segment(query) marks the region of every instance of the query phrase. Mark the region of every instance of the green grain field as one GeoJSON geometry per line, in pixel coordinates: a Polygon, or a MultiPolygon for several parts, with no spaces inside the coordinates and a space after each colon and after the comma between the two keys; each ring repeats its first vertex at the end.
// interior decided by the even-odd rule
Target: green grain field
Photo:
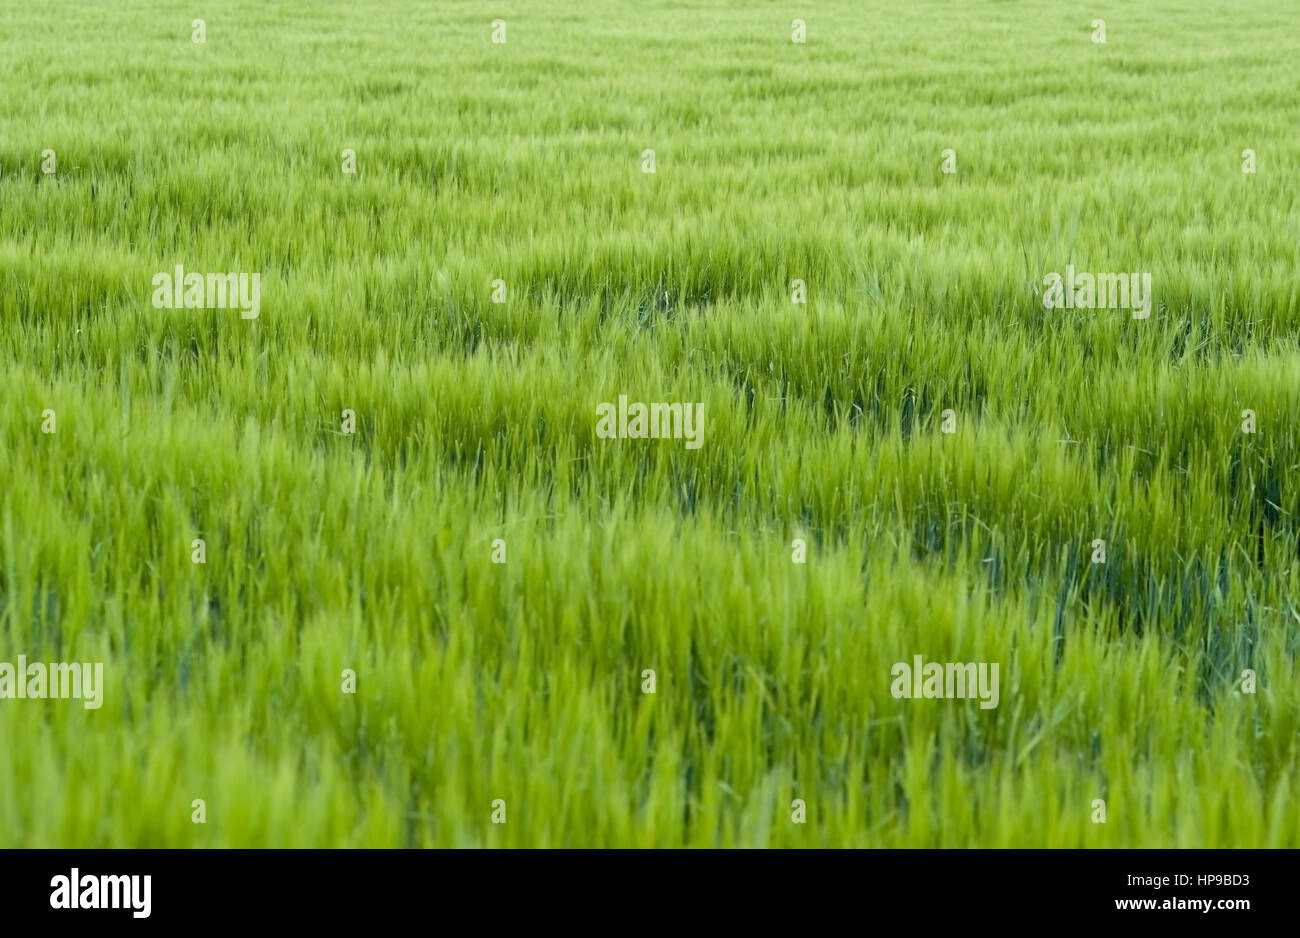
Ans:
{"type": "Polygon", "coordinates": [[[103,662],[102,706],[71,699],[0,698],[0,845],[20,847],[1179,847],[1300,847],[1300,484],[1300,9],[1285,0],[1111,2],[569,2],[50,2],[0,4],[0,662],[103,662]],[[702,443],[597,436],[597,406],[619,399],[703,404],[702,443]],[[152,280],[176,268],[260,274],[260,310],[154,307],[152,280]],[[1152,310],[1044,308],[1045,274],[1078,271],[1151,273],[1152,310]],[[923,660],[1000,664],[1000,700],[897,698],[891,668],[923,660]]]}

